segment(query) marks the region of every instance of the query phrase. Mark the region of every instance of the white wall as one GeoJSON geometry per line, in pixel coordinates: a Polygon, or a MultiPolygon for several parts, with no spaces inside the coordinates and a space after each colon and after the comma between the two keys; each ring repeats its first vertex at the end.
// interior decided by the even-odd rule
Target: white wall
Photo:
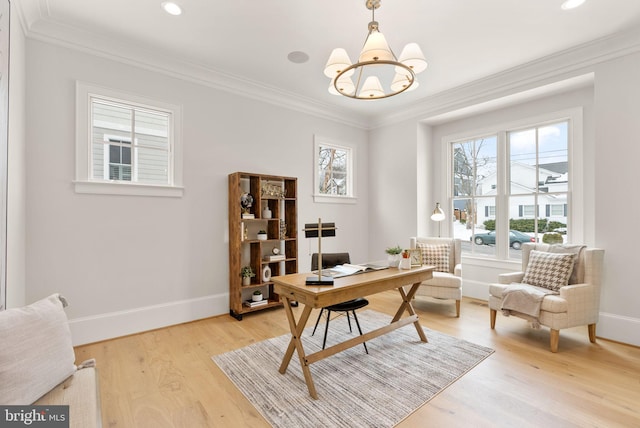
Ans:
{"type": "Polygon", "coordinates": [[[12,6],[11,17],[10,42],[10,82],[8,156],[7,214],[7,307],[19,307],[24,305],[26,300],[25,262],[26,224],[26,175],[25,152],[26,143],[25,138],[25,61],[25,38],[17,14],[12,6]]]}
{"type": "MultiPolygon", "coordinates": [[[[298,225],[317,220],[335,221],[339,229],[337,237],[323,241],[323,251],[350,250],[353,260],[366,260],[368,245],[367,135],[365,131],[167,76],[54,45],[28,39],[27,44],[27,270],[27,301],[31,302],[54,292],[63,293],[71,303],[68,311],[76,344],[228,312],[227,175],[232,172],[242,171],[298,177],[298,225]],[[184,174],[185,195],[181,198],[143,197],[75,194],[72,184],[74,173],[75,85],[76,79],[165,101],[183,106],[184,174]],[[358,204],[314,204],[312,198],[314,133],[351,145],[356,148],[358,173],[358,204]]],[[[300,270],[309,268],[308,244],[303,237],[299,242],[300,270]]]]}
{"type": "Polygon", "coordinates": [[[639,259],[634,236],[637,223],[637,215],[640,211],[640,199],[634,190],[638,179],[638,161],[640,157],[640,53],[601,64],[597,69],[594,101],[595,109],[595,136],[597,142],[594,155],[595,187],[595,232],[597,245],[606,249],[605,260],[605,289],[601,303],[602,316],[598,328],[599,334],[619,341],[640,345],[640,291],[637,268],[639,259]],[[628,217],[620,213],[632,213],[628,217]]]}
{"type": "MultiPolygon", "coordinates": [[[[371,134],[370,170],[372,174],[384,167],[388,168],[384,175],[388,178],[400,175],[409,177],[417,173],[407,170],[417,165],[408,159],[421,156],[419,151],[404,154],[404,159],[389,163],[388,154],[396,144],[398,135],[408,138],[418,130],[421,140],[417,142],[426,146],[429,187],[433,189],[432,197],[444,201],[446,196],[442,182],[444,164],[441,141],[443,136],[483,129],[499,124],[574,107],[583,107],[583,137],[584,173],[581,178],[584,189],[584,225],[580,235],[586,244],[606,249],[600,321],[597,328],[599,336],[640,346],[640,309],[636,303],[640,298],[640,288],[633,286],[637,282],[634,262],[637,258],[633,235],[629,230],[629,223],[620,221],[619,212],[637,213],[640,208],[640,199],[625,190],[635,182],[640,149],[639,139],[640,129],[640,54],[633,54],[620,59],[604,62],[582,72],[595,72],[594,86],[542,98],[486,113],[480,113],[432,126],[421,123],[422,118],[376,129],[371,134]]],[[[496,280],[498,273],[519,269],[519,263],[511,262],[481,261],[465,258],[463,262],[464,295],[486,299],[488,295],[488,284],[496,280]]],[[[382,210],[374,215],[387,225],[386,236],[409,236],[418,229],[411,230],[416,219],[407,217],[411,222],[408,226],[402,222],[386,222],[399,207],[395,204],[384,204],[388,198],[400,203],[395,186],[372,186],[371,206],[382,210]]],[[[407,199],[408,191],[403,200],[407,210],[415,210],[415,204],[407,199]]],[[[409,141],[402,141],[407,151],[414,145],[409,141]]],[[[427,231],[433,233],[434,229],[427,223],[427,231]]],[[[458,103],[457,108],[466,107],[458,103]]]]}

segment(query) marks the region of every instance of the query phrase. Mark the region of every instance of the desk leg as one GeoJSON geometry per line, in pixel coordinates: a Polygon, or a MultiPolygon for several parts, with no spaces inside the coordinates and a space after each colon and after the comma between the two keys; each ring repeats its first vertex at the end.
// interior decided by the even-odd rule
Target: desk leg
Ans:
{"type": "MultiPolygon", "coordinates": [[[[414,310],[412,306],[411,302],[421,283],[414,283],[408,293],[405,292],[403,287],[399,287],[398,290],[402,298],[403,302],[396,313],[392,321],[393,322],[398,321],[401,317],[405,310],[409,312],[410,315],[417,315],[414,310]]],[[[414,325],[420,338],[422,342],[428,342],[427,338],[418,320],[414,321],[414,325]]]]}
{"type": "Polygon", "coordinates": [[[318,397],[304,350],[301,339],[302,334],[312,310],[311,306],[305,305],[301,316],[297,324],[291,307],[290,300],[285,297],[285,303],[284,307],[289,323],[292,336],[279,370],[281,374],[285,373],[292,357],[295,348],[299,357],[300,363],[309,393],[313,399],[317,399],[318,397]]]}

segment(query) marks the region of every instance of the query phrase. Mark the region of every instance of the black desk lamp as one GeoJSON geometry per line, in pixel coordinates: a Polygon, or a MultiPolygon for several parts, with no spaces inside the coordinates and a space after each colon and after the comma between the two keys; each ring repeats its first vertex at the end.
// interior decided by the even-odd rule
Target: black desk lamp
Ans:
{"type": "Polygon", "coordinates": [[[322,261],[321,238],[324,237],[331,237],[335,236],[336,226],[335,228],[335,223],[323,223],[319,217],[317,224],[305,224],[305,228],[304,230],[306,238],[318,238],[318,273],[317,277],[313,276],[306,279],[306,285],[334,285],[334,279],[329,276],[322,276],[322,261]]]}

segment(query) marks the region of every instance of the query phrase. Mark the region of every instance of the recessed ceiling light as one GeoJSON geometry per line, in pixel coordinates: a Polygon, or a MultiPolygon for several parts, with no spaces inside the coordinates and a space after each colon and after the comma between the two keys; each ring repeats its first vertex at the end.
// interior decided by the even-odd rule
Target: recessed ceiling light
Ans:
{"type": "Polygon", "coordinates": [[[182,8],[177,4],[173,2],[167,1],[168,2],[163,2],[161,5],[164,10],[169,14],[176,16],[181,15],[182,13],[182,8]]]}
{"type": "Polygon", "coordinates": [[[563,10],[567,10],[575,8],[580,6],[586,1],[584,0],[567,0],[563,3],[562,3],[561,7],[563,10]]]}

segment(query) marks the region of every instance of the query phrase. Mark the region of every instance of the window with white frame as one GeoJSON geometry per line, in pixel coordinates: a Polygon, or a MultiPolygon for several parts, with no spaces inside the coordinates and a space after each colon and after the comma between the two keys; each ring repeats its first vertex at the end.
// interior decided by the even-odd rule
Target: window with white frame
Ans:
{"type": "Polygon", "coordinates": [[[316,136],[314,143],[314,200],[317,202],[346,202],[350,203],[354,202],[355,194],[354,175],[355,177],[354,162],[354,155],[355,149],[344,144],[336,143],[321,137],[316,136]]]}
{"type": "Polygon", "coordinates": [[[76,191],[82,193],[98,193],[167,196],[182,196],[182,148],[180,139],[181,107],[80,83],[77,87],[76,185],[76,191]]]}
{"type": "MultiPolygon", "coordinates": [[[[552,238],[557,240],[559,234],[566,243],[567,233],[572,227],[570,215],[571,209],[570,187],[570,168],[581,169],[571,162],[570,154],[572,121],[582,121],[577,109],[566,114],[569,118],[542,121],[528,126],[504,127],[493,136],[452,141],[446,138],[449,149],[451,180],[450,192],[454,213],[452,220],[454,237],[462,239],[463,253],[507,259],[517,259],[521,257],[520,245],[525,242],[546,242],[552,238]]],[[[573,157],[581,158],[575,154],[582,150],[574,150],[573,157]]],[[[576,220],[581,224],[581,216],[575,215],[576,220]]]]}

